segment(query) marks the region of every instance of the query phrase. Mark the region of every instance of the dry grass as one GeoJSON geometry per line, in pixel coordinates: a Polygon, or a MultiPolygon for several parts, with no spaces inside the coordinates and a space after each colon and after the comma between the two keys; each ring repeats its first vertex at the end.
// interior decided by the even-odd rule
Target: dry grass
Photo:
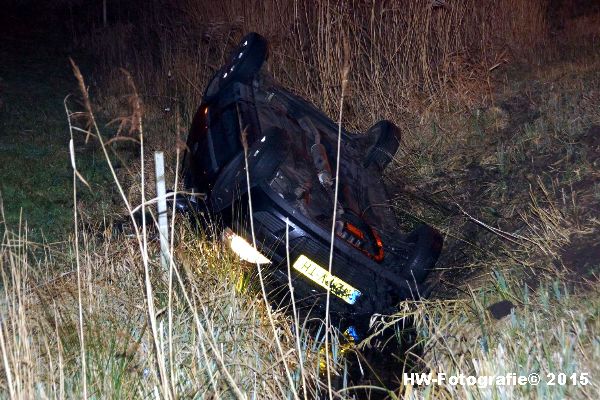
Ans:
{"type": "Polygon", "coordinates": [[[311,100],[331,115],[335,114],[340,93],[339,74],[343,61],[343,40],[348,41],[351,49],[351,92],[348,97],[346,119],[351,127],[364,129],[377,119],[387,118],[400,122],[404,113],[421,113],[429,106],[453,107],[457,100],[461,105],[488,102],[494,85],[490,81],[490,70],[497,68],[510,58],[531,56],[531,49],[544,43],[547,37],[548,26],[544,1],[531,2],[514,0],[486,1],[484,5],[477,1],[447,1],[443,7],[433,7],[430,2],[414,0],[398,3],[360,1],[307,3],[278,0],[263,2],[212,1],[200,3],[194,1],[180,0],[171,8],[140,10],[139,30],[131,24],[117,24],[109,30],[101,30],[89,36],[89,44],[102,54],[101,61],[108,72],[116,66],[124,66],[134,72],[142,93],[171,109],[179,105],[185,118],[195,111],[206,82],[227,55],[228,49],[247,31],[258,31],[270,41],[270,66],[276,78],[311,100]]]}
{"type": "MultiPolygon", "coordinates": [[[[151,245],[152,283],[155,295],[157,334],[164,358],[157,361],[152,338],[145,294],[143,263],[135,240],[122,237],[98,240],[86,236],[82,237],[81,267],[82,297],[88,394],[94,397],[138,398],[171,391],[179,397],[229,397],[234,392],[218,364],[224,364],[238,391],[246,396],[261,398],[287,398],[289,394],[300,393],[300,373],[296,341],[288,319],[279,313],[274,316],[278,329],[275,334],[270,328],[265,307],[252,292],[233,290],[243,271],[239,263],[217,244],[200,240],[185,228],[180,232],[183,245],[175,250],[182,260],[176,264],[182,274],[187,271],[184,287],[176,287],[172,308],[172,332],[167,321],[167,285],[156,256],[158,245],[151,245]],[[163,363],[172,380],[169,388],[159,378],[158,363],[163,363]],[[285,360],[278,356],[273,335],[278,336],[285,351],[285,360]],[[292,369],[295,387],[290,386],[284,366],[292,369]],[[191,300],[191,305],[184,300],[185,292],[191,300]]],[[[8,233],[3,237],[1,258],[3,275],[2,319],[1,334],[3,390],[13,398],[45,397],[50,398],[78,397],[82,390],[80,346],[77,333],[77,273],[74,267],[73,247],[57,253],[54,248],[29,246],[23,237],[8,233]]],[[[304,334],[300,339],[307,393],[316,390],[319,365],[317,356],[319,345],[304,334]]]]}
{"type": "Polygon", "coordinates": [[[444,372],[449,376],[453,375],[496,376],[512,373],[522,374],[539,373],[543,382],[538,386],[526,385],[522,386],[516,385],[489,387],[452,385],[447,383],[426,389],[408,386],[399,389],[399,394],[410,395],[405,398],[429,398],[444,399],[461,398],[484,399],[534,398],[545,399],[580,398],[594,398],[600,389],[598,382],[592,379],[587,385],[573,384],[569,381],[567,385],[548,385],[547,373],[568,375],[586,373],[593,377],[599,373],[597,360],[600,352],[597,341],[600,327],[598,319],[598,296],[573,295],[558,281],[539,288],[534,295],[509,277],[499,275],[495,278],[497,289],[473,293],[471,297],[457,301],[430,302],[413,305],[405,305],[404,312],[418,321],[418,330],[424,349],[421,357],[424,371],[444,372]],[[516,306],[512,314],[499,321],[491,317],[485,309],[487,305],[500,299],[510,299],[516,306]]]}

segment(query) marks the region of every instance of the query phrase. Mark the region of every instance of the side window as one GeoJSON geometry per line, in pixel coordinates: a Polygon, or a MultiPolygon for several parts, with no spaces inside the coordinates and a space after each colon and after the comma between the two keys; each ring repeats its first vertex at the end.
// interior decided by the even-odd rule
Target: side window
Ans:
{"type": "Polygon", "coordinates": [[[214,155],[219,168],[221,168],[231,161],[239,152],[244,151],[241,143],[238,118],[235,103],[228,107],[218,114],[211,114],[211,129],[210,129],[214,155]]]}

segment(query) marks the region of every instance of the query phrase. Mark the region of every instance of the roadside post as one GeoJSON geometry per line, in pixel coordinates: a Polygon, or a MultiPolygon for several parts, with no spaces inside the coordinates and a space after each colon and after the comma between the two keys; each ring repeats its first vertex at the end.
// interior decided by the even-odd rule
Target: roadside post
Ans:
{"type": "Polygon", "coordinates": [[[154,155],[155,163],[156,185],[158,215],[158,219],[161,253],[161,264],[164,270],[168,270],[170,257],[169,254],[168,227],[167,205],[166,198],[166,187],[164,169],[164,156],[163,152],[155,152],[154,155]]]}

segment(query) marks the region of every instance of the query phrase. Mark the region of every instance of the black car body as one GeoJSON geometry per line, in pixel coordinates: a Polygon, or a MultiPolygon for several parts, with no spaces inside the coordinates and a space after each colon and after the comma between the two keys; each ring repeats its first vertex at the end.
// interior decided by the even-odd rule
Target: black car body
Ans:
{"type": "Polygon", "coordinates": [[[263,268],[269,271],[268,287],[281,298],[289,295],[288,282],[291,278],[297,305],[323,310],[327,284],[331,287],[330,311],[341,316],[360,316],[391,312],[401,300],[418,297],[429,269],[433,267],[442,248],[442,238],[433,228],[423,225],[407,235],[400,231],[382,177],[383,170],[398,148],[400,132],[391,122],[381,121],[364,134],[354,134],[342,129],[338,199],[331,275],[328,275],[335,188],[338,125],[311,104],[275,83],[263,66],[267,53],[266,40],[257,34],[248,34],[232,53],[231,60],[219,70],[210,83],[192,123],[187,142],[188,150],[184,163],[185,186],[188,192],[204,194],[202,207],[213,216],[218,216],[225,228],[252,243],[250,213],[253,219],[257,248],[271,262],[263,268]],[[248,185],[253,213],[249,209],[248,185]]]}

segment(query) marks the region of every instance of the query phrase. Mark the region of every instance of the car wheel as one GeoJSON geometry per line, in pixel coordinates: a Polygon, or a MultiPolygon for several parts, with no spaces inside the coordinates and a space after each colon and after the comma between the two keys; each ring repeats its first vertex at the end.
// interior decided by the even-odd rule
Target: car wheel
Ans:
{"type": "Polygon", "coordinates": [[[229,59],[225,65],[217,71],[210,81],[204,94],[204,102],[209,102],[217,96],[222,88],[235,81],[244,82],[250,81],[260,69],[267,58],[268,52],[268,44],[266,39],[262,36],[256,33],[250,33],[243,37],[241,41],[231,54],[229,59]]]}
{"type": "Polygon", "coordinates": [[[268,44],[266,39],[262,36],[256,33],[250,33],[244,36],[231,55],[228,63],[220,70],[220,87],[223,87],[234,81],[241,82],[249,82],[258,72],[267,58],[268,52],[268,44]]]}
{"type": "Polygon", "coordinates": [[[382,170],[387,166],[394,156],[399,146],[401,135],[400,129],[393,123],[387,120],[382,120],[373,125],[366,133],[368,137],[372,137],[374,142],[372,146],[369,149],[363,163],[364,167],[369,167],[371,165],[376,165],[382,170]]]}
{"type": "Polygon", "coordinates": [[[443,244],[443,238],[438,231],[427,225],[420,225],[408,235],[406,241],[414,246],[413,252],[409,259],[405,269],[402,272],[403,277],[411,281],[416,280],[417,284],[423,282],[432,268],[435,264],[441,252],[443,244]]]}

